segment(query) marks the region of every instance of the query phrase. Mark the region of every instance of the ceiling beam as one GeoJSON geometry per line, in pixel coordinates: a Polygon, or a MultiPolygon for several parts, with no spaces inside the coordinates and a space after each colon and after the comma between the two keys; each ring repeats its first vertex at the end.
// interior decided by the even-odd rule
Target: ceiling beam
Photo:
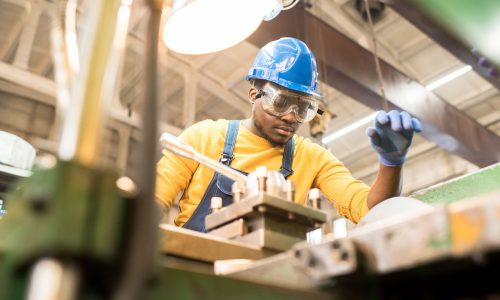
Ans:
{"type": "Polygon", "coordinates": [[[468,46],[452,34],[443,26],[434,19],[422,12],[422,10],[410,0],[384,0],[388,5],[404,18],[410,22],[420,30],[426,34],[438,44],[447,50],[464,63],[470,65],[481,77],[500,90],[500,79],[488,75],[488,69],[478,65],[479,58],[474,55],[470,46],[468,46]]]}
{"type": "MultiPolygon", "coordinates": [[[[50,100],[55,99],[56,95],[56,86],[54,81],[44,77],[40,76],[3,62],[0,62],[0,79],[3,79],[5,81],[16,84],[22,87],[34,92],[34,97],[37,94],[42,94],[41,100],[45,101],[48,96],[50,100]]],[[[52,102],[47,104],[53,104],[52,102]]]]}
{"type": "Polygon", "coordinates": [[[46,95],[19,85],[11,82],[5,81],[2,79],[0,79],[0,91],[30,99],[35,100],[38,102],[46,104],[52,106],[54,102],[54,97],[46,95]]]}
{"type": "Polygon", "coordinates": [[[29,60],[30,58],[34,40],[37,30],[41,14],[42,14],[44,2],[39,0],[35,0],[33,7],[28,17],[29,20],[22,30],[19,43],[16,52],[14,60],[14,65],[23,69],[28,69],[29,60]]]}
{"type": "Polygon", "coordinates": [[[166,66],[170,68],[180,74],[186,74],[194,71],[198,71],[200,73],[198,77],[198,84],[212,93],[228,105],[240,111],[244,114],[250,113],[251,109],[250,101],[246,101],[234,93],[222,86],[220,83],[199,70],[192,67],[187,63],[182,60],[175,55],[170,53],[167,59],[166,66]]]}
{"type": "MultiPolygon", "coordinates": [[[[301,5],[290,10],[282,12],[277,18],[269,22],[264,22],[255,34],[246,39],[258,47],[278,38],[288,36],[295,36],[305,41],[315,54],[319,67],[324,73],[319,75],[325,82],[345,94],[376,110],[382,109],[382,102],[374,62],[373,54],[307,11],[301,5]]],[[[421,134],[426,138],[441,147],[481,167],[487,166],[500,161],[500,138],[490,130],[482,126],[463,112],[457,109],[434,94],[427,91],[423,85],[402,73],[381,59],[381,69],[384,77],[386,94],[391,108],[405,110],[417,117],[423,122],[424,130],[421,134]]]]}
{"type": "MultiPolygon", "coordinates": [[[[22,70],[17,67],[1,62],[0,63],[0,79],[4,80],[5,82],[0,81],[0,90],[2,90],[23,97],[27,97],[38,102],[55,107],[56,103],[56,85],[54,81],[26,71],[22,70]]],[[[140,120],[135,114],[129,117],[126,108],[113,106],[110,110],[109,113],[110,118],[137,128],[141,128],[141,124],[140,120]]],[[[179,134],[182,130],[174,126],[160,121],[159,126],[160,130],[169,132],[175,134],[179,134]]]]}
{"type": "MultiPolygon", "coordinates": [[[[225,103],[230,106],[240,111],[244,114],[246,114],[251,111],[251,104],[245,99],[243,99],[235,93],[227,89],[216,80],[205,73],[186,62],[180,56],[166,50],[163,46],[159,51],[159,62],[162,67],[170,68],[172,70],[182,75],[194,72],[198,72],[198,84],[210,91],[225,103]]],[[[129,34],[127,41],[127,46],[137,53],[144,53],[144,42],[137,37],[129,34]]]]}
{"type": "Polygon", "coordinates": [[[185,85],[184,100],[182,116],[183,126],[187,128],[195,123],[196,109],[197,87],[198,82],[196,72],[192,72],[191,74],[185,74],[185,85]]]}
{"type": "Polygon", "coordinates": [[[9,24],[9,29],[3,32],[4,40],[4,44],[0,49],[0,60],[4,60],[10,56],[13,52],[17,43],[19,36],[27,21],[32,7],[31,1],[25,0],[24,2],[16,0],[5,1],[11,4],[15,4],[23,7],[24,11],[19,15],[14,24],[9,24]]]}

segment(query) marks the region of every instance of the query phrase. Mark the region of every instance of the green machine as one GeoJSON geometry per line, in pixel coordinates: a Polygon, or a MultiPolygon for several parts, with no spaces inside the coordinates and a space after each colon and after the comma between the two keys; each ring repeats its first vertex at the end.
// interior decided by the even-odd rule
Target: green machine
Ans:
{"type": "Polygon", "coordinates": [[[35,170],[32,176],[19,182],[19,188],[7,196],[7,213],[0,221],[0,299],[190,299],[231,299],[238,294],[243,294],[240,299],[293,299],[320,298],[325,295],[317,291],[289,289],[165,266],[157,244],[160,239],[158,232],[159,213],[154,202],[155,163],[157,127],[156,90],[157,48],[160,22],[164,1],[147,1],[150,9],[147,41],[145,103],[143,129],[146,133],[141,144],[141,167],[134,181],[127,177],[119,177],[116,170],[100,167],[98,152],[106,105],[104,100],[114,98],[116,90],[108,88],[115,86],[120,61],[127,32],[118,28],[127,28],[132,1],[105,0],[97,2],[92,11],[96,18],[85,18],[87,32],[86,45],[80,49],[87,52],[74,53],[75,47],[64,36],[75,34],[75,28],[69,28],[64,20],[68,8],[76,9],[76,1],[59,1],[54,3],[52,31],[55,69],[59,100],[71,104],[64,120],[59,120],[63,123],[57,162],[44,169],[35,170]],[[77,54],[81,56],[84,63],[77,67],[77,54]]]}
{"type": "MultiPolygon", "coordinates": [[[[20,182],[20,189],[7,196],[8,212],[0,221],[0,300],[33,299],[319,299],[409,299],[441,299],[447,296],[491,295],[500,293],[493,279],[498,278],[499,254],[497,215],[488,212],[500,210],[500,203],[496,200],[500,182],[498,165],[420,193],[416,197],[427,202],[452,202],[488,193],[488,198],[456,205],[432,213],[414,216],[407,221],[385,224],[369,230],[362,229],[346,239],[331,239],[317,245],[299,245],[281,254],[260,259],[244,271],[227,276],[217,276],[212,273],[180,268],[168,262],[176,260],[158,251],[171,240],[162,240],[157,226],[159,218],[153,199],[156,141],[156,77],[158,32],[163,1],[148,1],[150,9],[146,62],[146,97],[143,129],[145,133],[141,146],[141,169],[135,180],[118,176],[115,170],[99,167],[98,156],[102,112],[105,108],[104,99],[112,99],[114,91],[105,88],[116,83],[116,67],[112,65],[124,50],[114,47],[114,43],[122,44],[127,34],[115,29],[128,26],[127,12],[131,1],[101,0],[95,6],[96,19],[86,24],[91,35],[84,53],[80,53],[85,59],[77,77],[70,47],[64,43],[64,35],[73,29],[66,28],[60,12],[64,11],[66,0],[58,3],[59,11],[54,12],[54,48],[56,52],[55,69],[60,98],[71,101],[74,112],[64,123],[58,161],[51,167],[35,171],[31,177],[20,182]],[[416,254],[397,248],[406,243],[393,243],[399,238],[408,243],[413,242],[400,232],[418,232],[422,243],[413,243],[416,254]],[[481,281],[476,290],[463,290],[472,278],[481,281]],[[467,236],[459,235],[463,228],[478,229],[467,236]],[[448,293],[453,288],[457,293],[448,293]]],[[[493,53],[490,59],[499,62],[493,53]]]]}

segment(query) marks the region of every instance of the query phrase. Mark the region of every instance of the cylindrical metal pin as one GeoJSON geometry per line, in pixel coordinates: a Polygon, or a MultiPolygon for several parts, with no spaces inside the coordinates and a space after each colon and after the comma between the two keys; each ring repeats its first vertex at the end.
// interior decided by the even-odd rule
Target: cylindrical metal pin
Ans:
{"type": "Polygon", "coordinates": [[[320,190],[316,188],[314,188],[309,191],[309,200],[311,203],[312,208],[316,209],[320,209],[320,190]]]}
{"type": "Polygon", "coordinates": [[[241,197],[243,190],[242,192],[241,186],[239,182],[234,182],[232,186],[233,203],[237,203],[241,201],[241,197]]]}
{"type": "Polygon", "coordinates": [[[267,189],[266,182],[267,184],[267,171],[268,173],[267,167],[263,166],[260,166],[256,168],[257,179],[258,179],[259,192],[265,192],[267,189]]]}
{"type": "Polygon", "coordinates": [[[294,182],[290,181],[291,180],[286,180],[284,188],[284,191],[286,196],[286,200],[290,202],[294,202],[295,200],[295,186],[294,182]]]}
{"type": "Polygon", "coordinates": [[[211,200],[211,209],[212,213],[215,213],[221,210],[222,206],[222,198],[218,197],[212,197],[211,200]]]}

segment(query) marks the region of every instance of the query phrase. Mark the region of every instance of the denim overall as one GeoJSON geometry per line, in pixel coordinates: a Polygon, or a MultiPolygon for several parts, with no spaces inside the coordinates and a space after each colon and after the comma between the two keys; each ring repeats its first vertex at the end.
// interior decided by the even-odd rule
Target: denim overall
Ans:
{"type": "MultiPolygon", "coordinates": [[[[201,232],[206,232],[205,223],[205,218],[210,212],[211,197],[222,197],[222,206],[227,206],[233,202],[232,197],[232,184],[235,182],[231,179],[218,173],[215,173],[206,190],[198,206],[192,215],[183,227],[189,229],[201,232]]],[[[219,161],[229,167],[233,159],[233,153],[240,122],[239,120],[233,120],[229,122],[226,136],[223,153],[219,161]]],[[[294,144],[292,137],[285,146],[281,168],[279,171],[285,178],[289,177],[293,172],[291,167],[293,162],[294,144]]],[[[238,170],[236,170],[246,175],[248,173],[238,170]]]]}

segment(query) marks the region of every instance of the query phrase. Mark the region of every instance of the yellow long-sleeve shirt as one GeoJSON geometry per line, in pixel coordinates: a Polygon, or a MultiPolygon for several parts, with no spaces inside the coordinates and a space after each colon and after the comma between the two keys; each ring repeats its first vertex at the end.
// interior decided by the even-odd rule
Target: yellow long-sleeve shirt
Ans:
{"type": "MultiPolygon", "coordinates": [[[[362,182],[353,178],[345,166],[327,150],[305,138],[295,135],[294,140],[295,145],[292,169],[293,173],[288,179],[294,182],[296,186],[296,202],[305,205],[307,200],[308,191],[312,188],[319,188],[322,192],[334,205],[340,214],[356,222],[368,211],[367,199],[370,188],[362,182]]],[[[158,201],[166,207],[170,207],[179,192],[184,191],[179,203],[180,212],[175,221],[178,226],[183,226],[192,214],[201,200],[210,181],[214,175],[214,171],[192,160],[178,156],[168,151],[164,151],[164,155],[157,165],[157,180],[156,197],[158,201]]],[[[251,132],[240,123],[239,130],[234,151],[234,158],[231,167],[250,173],[260,166],[265,166],[271,170],[280,170],[284,148],[270,146],[269,142],[251,132]]],[[[185,130],[179,137],[182,141],[208,157],[218,160],[222,154],[228,122],[227,120],[206,120],[193,125],[185,130]]]]}

